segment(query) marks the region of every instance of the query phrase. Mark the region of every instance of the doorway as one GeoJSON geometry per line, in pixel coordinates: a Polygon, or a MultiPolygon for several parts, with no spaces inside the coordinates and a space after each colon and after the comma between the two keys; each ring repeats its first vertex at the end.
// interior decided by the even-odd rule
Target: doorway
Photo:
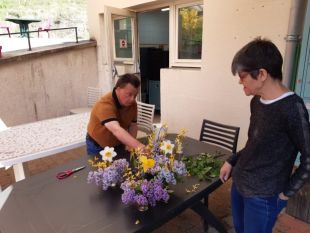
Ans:
{"type": "Polygon", "coordinates": [[[163,8],[144,12],[137,13],[140,58],[141,91],[141,101],[147,103],[154,104],[156,113],[160,115],[160,69],[163,68],[169,67],[169,8],[163,8]]]}

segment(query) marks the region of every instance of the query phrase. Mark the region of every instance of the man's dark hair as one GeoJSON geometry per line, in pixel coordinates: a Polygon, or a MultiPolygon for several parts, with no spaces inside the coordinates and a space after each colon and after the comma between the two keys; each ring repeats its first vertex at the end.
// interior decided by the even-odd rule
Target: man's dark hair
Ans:
{"type": "Polygon", "coordinates": [[[281,54],[277,47],[271,41],[266,39],[261,39],[260,37],[255,39],[247,44],[237,52],[233,59],[232,63],[231,68],[233,75],[242,71],[249,72],[251,76],[255,79],[257,79],[259,69],[265,69],[270,75],[274,79],[282,80],[282,69],[283,59],[281,54]]]}
{"type": "Polygon", "coordinates": [[[126,86],[128,84],[130,84],[136,88],[139,88],[140,84],[140,80],[139,79],[136,75],[128,73],[127,74],[121,75],[118,80],[115,86],[115,88],[119,87],[122,88],[126,86]]]}

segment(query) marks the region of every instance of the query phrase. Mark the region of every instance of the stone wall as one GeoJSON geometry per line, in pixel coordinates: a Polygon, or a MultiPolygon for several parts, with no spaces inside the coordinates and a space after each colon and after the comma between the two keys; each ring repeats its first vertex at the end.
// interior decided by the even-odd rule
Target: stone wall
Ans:
{"type": "Polygon", "coordinates": [[[87,106],[87,86],[98,86],[96,42],[83,43],[75,44],[71,46],[67,45],[59,48],[46,48],[39,51],[27,52],[23,54],[6,54],[6,58],[0,59],[0,117],[7,126],[11,126],[61,116],[68,115],[71,108],[87,106]]]}

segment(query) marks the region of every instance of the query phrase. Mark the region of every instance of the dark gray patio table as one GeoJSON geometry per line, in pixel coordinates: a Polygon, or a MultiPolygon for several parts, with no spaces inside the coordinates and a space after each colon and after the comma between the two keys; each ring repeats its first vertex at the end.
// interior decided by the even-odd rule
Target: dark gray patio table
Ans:
{"type": "MultiPolygon", "coordinates": [[[[57,172],[87,164],[86,156],[84,159],[76,160],[14,184],[12,192],[0,212],[0,233],[34,232],[55,233],[55,232],[72,233],[95,233],[150,232],[162,225],[188,208],[191,208],[202,216],[206,221],[220,232],[226,232],[225,228],[220,223],[201,201],[201,199],[212,192],[222,184],[218,179],[206,182],[199,182],[197,178],[193,177],[186,177],[183,183],[179,183],[171,188],[175,191],[171,195],[168,204],[161,203],[154,207],[149,208],[146,212],[139,212],[135,207],[122,204],[121,199],[122,190],[118,188],[111,188],[107,191],[99,190],[94,184],[87,184],[86,180],[88,172],[90,168],[85,169],[63,180],[57,180],[55,176],[57,172]],[[196,183],[200,183],[199,189],[195,192],[187,193],[185,189],[190,188],[196,183]],[[135,223],[139,220],[139,224],[135,223]]],[[[208,152],[213,153],[218,152],[228,155],[228,151],[212,145],[200,142],[194,139],[186,137],[184,141],[184,155],[191,155],[203,152],[208,152]]],[[[168,137],[174,138],[175,134],[168,137]]]]}
{"type": "Polygon", "coordinates": [[[35,22],[41,22],[41,20],[37,19],[20,18],[7,18],[4,20],[8,21],[18,24],[19,24],[21,37],[27,37],[27,33],[29,30],[29,24],[35,22]]]}

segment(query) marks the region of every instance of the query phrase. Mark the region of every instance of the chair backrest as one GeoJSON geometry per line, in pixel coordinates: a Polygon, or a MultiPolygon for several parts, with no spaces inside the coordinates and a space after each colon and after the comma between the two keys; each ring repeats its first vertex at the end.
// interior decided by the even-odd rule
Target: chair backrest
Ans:
{"type": "Polygon", "coordinates": [[[211,143],[222,147],[229,150],[234,153],[236,152],[239,133],[240,128],[238,127],[227,125],[222,124],[214,122],[204,119],[202,123],[201,131],[200,136],[200,141],[211,143]]]}
{"type": "Polygon", "coordinates": [[[137,115],[137,121],[138,129],[146,133],[150,133],[153,128],[153,122],[154,116],[155,106],[156,105],[143,103],[139,101],[137,101],[138,114],[137,115]]]}
{"type": "Polygon", "coordinates": [[[92,87],[88,87],[87,91],[88,101],[88,107],[92,107],[100,98],[103,94],[103,90],[100,88],[92,87]]]}

